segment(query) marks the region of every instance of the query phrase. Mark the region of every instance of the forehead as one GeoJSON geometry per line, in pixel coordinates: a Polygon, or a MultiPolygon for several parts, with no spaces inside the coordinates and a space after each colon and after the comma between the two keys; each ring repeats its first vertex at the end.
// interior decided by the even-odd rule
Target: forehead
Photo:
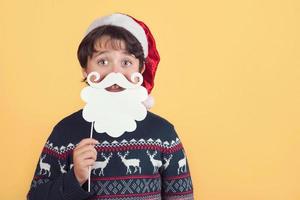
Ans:
{"type": "Polygon", "coordinates": [[[124,40],[120,39],[111,38],[111,37],[107,35],[104,35],[99,38],[96,39],[94,43],[94,49],[95,51],[108,50],[120,50],[125,51],[127,50],[126,45],[124,40]]]}

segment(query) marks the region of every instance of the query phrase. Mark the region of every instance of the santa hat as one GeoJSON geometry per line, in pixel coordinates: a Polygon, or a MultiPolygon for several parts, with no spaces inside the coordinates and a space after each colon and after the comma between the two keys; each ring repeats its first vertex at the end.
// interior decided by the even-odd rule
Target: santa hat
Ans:
{"type": "MultiPolygon", "coordinates": [[[[154,85],[154,81],[155,75],[160,58],[158,51],[157,52],[155,41],[149,29],[143,22],[136,19],[128,15],[119,13],[114,14],[110,15],[96,19],[91,24],[88,28],[85,34],[86,35],[96,28],[105,25],[111,25],[121,27],[125,29],[131,33],[140,43],[143,49],[145,60],[145,70],[143,73],[143,85],[147,90],[149,95],[154,85]]],[[[153,106],[154,100],[150,95],[144,103],[148,110],[153,106]]]]}

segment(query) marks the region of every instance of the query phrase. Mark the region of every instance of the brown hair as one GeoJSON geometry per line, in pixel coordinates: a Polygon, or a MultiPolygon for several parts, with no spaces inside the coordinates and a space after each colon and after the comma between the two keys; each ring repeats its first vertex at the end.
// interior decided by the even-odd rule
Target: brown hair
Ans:
{"type": "Polygon", "coordinates": [[[77,56],[80,64],[82,68],[86,68],[87,66],[88,57],[92,57],[93,53],[96,52],[94,46],[98,39],[105,35],[110,37],[111,39],[112,44],[113,48],[118,49],[120,48],[120,42],[118,41],[124,41],[125,43],[125,48],[128,53],[133,54],[139,61],[139,68],[141,69],[143,66],[145,61],[143,49],[140,43],[130,32],[125,29],[121,27],[109,25],[106,25],[96,28],[90,32],[84,37],[79,46],[77,52],[77,56]]]}

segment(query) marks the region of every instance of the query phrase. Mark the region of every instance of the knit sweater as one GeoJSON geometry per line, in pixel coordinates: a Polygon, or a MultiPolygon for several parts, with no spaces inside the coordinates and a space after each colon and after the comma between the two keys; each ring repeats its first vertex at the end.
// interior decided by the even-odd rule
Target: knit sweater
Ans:
{"type": "Polygon", "coordinates": [[[84,138],[88,138],[90,134],[91,124],[83,119],[82,114],[82,109],[62,119],[57,125],[55,125],[42,150],[27,197],[28,200],[84,200],[88,199],[99,200],[179,200],[193,200],[193,187],[186,155],[182,144],[172,124],[161,117],[148,111],[146,118],[142,121],[138,121],[136,130],[133,132],[126,132],[118,138],[114,138],[105,133],[101,133],[93,132],[93,137],[101,143],[95,146],[97,153],[97,159],[95,164],[91,171],[91,191],[87,192],[87,181],[81,187],[74,174],[72,153],[77,144],[84,138]]]}

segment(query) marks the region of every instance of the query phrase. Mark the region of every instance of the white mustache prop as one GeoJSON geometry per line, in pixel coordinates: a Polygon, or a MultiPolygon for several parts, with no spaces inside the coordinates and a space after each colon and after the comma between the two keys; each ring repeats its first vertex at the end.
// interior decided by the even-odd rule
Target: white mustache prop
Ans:
{"type": "Polygon", "coordinates": [[[134,82],[135,82],[135,78],[138,78],[138,82],[136,83],[131,83],[127,80],[123,74],[119,73],[111,73],[106,76],[101,82],[97,83],[95,83],[90,80],[92,76],[96,76],[96,79],[93,81],[97,81],[101,78],[100,77],[99,73],[95,72],[91,72],[87,77],[87,80],[90,86],[96,88],[100,89],[104,89],[113,85],[116,84],[123,88],[127,89],[131,89],[136,88],[142,84],[143,82],[143,77],[140,73],[136,72],[131,75],[131,81],[134,82]]]}

